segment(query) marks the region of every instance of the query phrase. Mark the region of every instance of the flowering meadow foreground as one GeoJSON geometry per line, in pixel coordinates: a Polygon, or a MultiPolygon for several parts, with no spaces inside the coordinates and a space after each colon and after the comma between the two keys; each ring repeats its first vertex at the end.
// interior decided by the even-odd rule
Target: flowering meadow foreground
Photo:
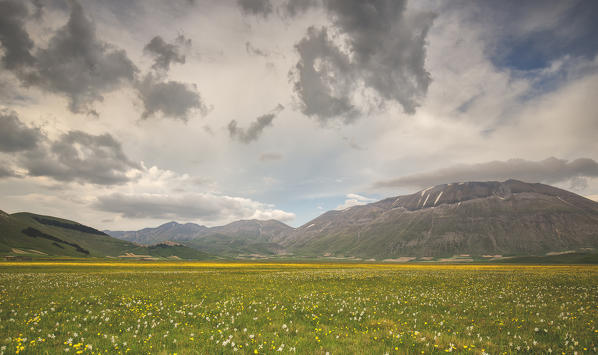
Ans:
{"type": "Polygon", "coordinates": [[[91,353],[217,354],[222,353],[258,354],[265,353],[337,354],[434,353],[454,352],[463,353],[596,353],[598,338],[598,267],[588,266],[408,265],[340,264],[183,263],[0,263],[0,353],[91,353]]]}

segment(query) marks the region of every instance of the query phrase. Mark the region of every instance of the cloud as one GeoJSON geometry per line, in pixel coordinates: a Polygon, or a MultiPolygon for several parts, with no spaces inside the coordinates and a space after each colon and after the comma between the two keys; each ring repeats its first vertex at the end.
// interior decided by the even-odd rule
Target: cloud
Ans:
{"type": "Polygon", "coordinates": [[[21,76],[27,84],[36,85],[50,92],[66,95],[69,100],[69,107],[72,112],[92,112],[90,105],[94,102],[103,100],[102,94],[114,90],[123,84],[132,82],[138,69],[131,61],[124,50],[117,49],[97,38],[94,24],[86,16],[80,4],[76,1],[72,1],[70,18],[65,26],[59,29],[49,41],[47,48],[38,50],[35,56],[35,64],[29,74],[25,77],[21,76]]]}
{"type": "Polygon", "coordinates": [[[34,149],[40,141],[42,141],[45,137],[39,129],[40,128],[30,128],[20,121],[16,113],[7,111],[0,111],[0,152],[10,153],[34,149]]]}
{"type": "Polygon", "coordinates": [[[148,194],[129,194],[116,193],[99,197],[94,205],[97,209],[108,212],[117,213],[126,218],[149,218],[179,220],[197,220],[207,222],[215,222],[254,218],[259,219],[277,219],[283,221],[288,221],[294,219],[294,214],[273,208],[272,206],[244,198],[208,193],[195,193],[182,195],[148,194]]]}
{"type": "Polygon", "coordinates": [[[185,47],[191,47],[191,39],[187,39],[183,35],[179,35],[176,39],[174,44],[165,42],[160,36],[155,36],[144,48],[144,52],[154,58],[154,63],[151,67],[155,70],[159,70],[168,71],[171,63],[175,63],[184,64],[186,59],[184,54],[182,52],[185,47]]]}
{"type": "Polygon", "coordinates": [[[35,61],[31,53],[34,44],[25,29],[25,25],[24,21],[29,14],[26,4],[22,1],[0,1],[0,42],[4,49],[4,55],[2,58],[2,63],[6,69],[13,70],[17,70],[23,66],[32,65],[35,61]]]}
{"type": "MultiPolygon", "coordinates": [[[[278,1],[277,3],[281,11],[277,11],[280,14],[287,17],[294,17],[304,13],[311,8],[320,5],[321,1],[317,0],[287,0],[286,2],[278,1]]],[[[270,0],[239,0],[238,4],[244,14],[255,15],[259,15],[265,17],[267,17],[274,12],[274,8],[270,0]]]]}
{"type": "Polygon", "coordinates": [[[205,115],[208,109],[204,103],[201,96],[196,90],[195,86],[175,81],[161,81],[152,74],[147,74],[144,79],[137,83],[136,87],[139,97],[142,101],[144,107],[144,111],[141,117],[144,119],[159,113],[164,117],[179,119],[186,122],[193,111],[197,110],[200,114],[205,115]]]}
{"type": "Polygon", "coordinates": [[[247,144],[258,139],[266,127],[271,125],[274,118],[285,108],[279,103],[276,108],[271,112],[258,117],[250,125],[247,129],[239,128],[237,124],[236,120],[230,121],[227,127],[229,132],[230,137],[239,141],[243,143],[247,144]]]}
{"type": "Polygon", "coordinates": [[[283,155],[278,153],[262,153],[259,158],[260,161],[264,162],[268,161],[272,161],[281,160],[283,157],[283,155]]]}
{"type": "Polygon", "coordinates": [[[419,99],[425,95],[431,79],[424,66],[426,57],[425,42],[428,31],[435,17],[431,12],[406,13],[406,1],[384,0],[365,2],[358,0],[328,0],[326,3],[335,25],[341,32],[347,35],[356,69],[367,87],[374,88],[385,100],[393,100],[401,104],[405,112],[414,113],[419,99]]]}
{"type": "Polygon", "coordinates": [[[348,56],[339,50],[329,38],[326,28],[318,29],[310,26],[307,36],[294,46],[300,55],[300,60],[296,65],[294,74],[295,78],[294,89],[301,102],[301,110],[305,115],[318,118],[323,124],[330,119],[342,116],[347,121],[353,120],[359,112],[353,105],[350,97],[354,88],[354,73],[348,56]]]}
{"type": "Polygon", "coordinates": [[[309,9],[318,5],[319,1],[317,0],[288,0],[283,7],[283,13],[290,17],[294,17],[301,14],[305,13],[309,9]]]}
{"type": "MultiPolygon", "coordinates": [[[[124,153],[120,142],[109,134],[93,135],[77,130],[70,131],[62,135],[56,140],[52,141],[38,128],[29,127],[20,120],[16,113],[2,112],[0,116],[0,152],[12,153],[12,159],[17,168],[27,170],[26,175],[38,177],[48,177],[58,181],[68,182],[91,183],[101,185],[121,184],[132,180],[136,171],[142,170],[142,166],[131,161],[124,153]]],[[[3,177],[13,170],[4,167],[3,177]]]]}
{"type": "Polygon", "coordinates": [[[249,55],[256,56],[268,57],[269,55],[268,53],[260,49],[255,47],[248,41],[245,44],[246,51],[249,55]]]}
{"type": "Polygon", "coordinates": [[[128,159],[122,150],[121,144],[109,134],[91,135],[81,131],[69,131],[57,140],[49,143],[48,147],[43,147],[24,153],[19,160],[30,176],[44,176],[52,178],[58,181],[86,183],[91,183],[101,185],[108,185],[121,184],[131,180],[130,172],[140,169],[139,165],[128,159]]]}
{"type": "Polygon", "coordinates": [[[33,5],[35,9],[34,16],[36,19],[40,19],[43,14],[45,5],[43,2],[43,0],[31,0],[31,4],[33,5]]]}
{"type": "Polygon", "coordinates": [[[156,76],[150,73],[140,80],[137,77],[139,71],[137,67],[128,57],[125,51],[117,48],[97,37],[94,24],[85,14],[79,2],[72,0],[71,11],[67,24],[57,30],[49,40],[47,47],[38,49],[32,54],[34,44],[24,27],[25,18],[28,16],[27,7],[20,3],[9,1],[0,2],[0,40],[4,48],[3,64],[8,69],[12,70],[26,86],[35,86],[52,93],[64,95],[69,99],[69,108],[72,112],[99,115],[92,107],[94,102],[103,100],[103,94],[119,88],[124,85],[133,85],[144,105],[143,119],[158,113],[166,117],[171,117],[187,121],[191,110],[197,109],[204,115],[208,110],[193,86],[175,81],[162,81],[160,77],[169,69],[172,63],[185,63],[184,49],[190,47],[191,40],[180,34],[173,43],[167,43],[159,36],[154,37],[144,48],[144,52],[154,57],[153,69],[161,75],[156,76]]]}
{"type": "Polygon", "coordinates": [[[591,59],[598,53],[598,44],[594,40],[598,35],[598,26],[595,20],[595,14],[598,9],[598,3],[590,1],[576,0],[567,2],[534,0],[522,2],[515,0],[506,0],[499,2],[481,2],[465,5],[466,11],[472,11],[475,17],[484,19],[483,28],[486,32],[486,41],[490,59],[496,66],[525,71],[550,67],[553,61],[565,57],[583,57],[591,59]]]}
{"type": "Polygon", "coordinates": [[[517,179],[529,182],[543,182],[549,184],[570,181],[579,184],[579,178],[598,178],[598,163],[592,159],[584,158],[569,161],[552,157],[541,161],[531,161],[520,159],[512,159],[505,161],[497,161],[475,164],[462,164],[429,172],[409,175],[390,180],[376,182],[373,186],[378,188],[399,187],[424,187],[454,182],[477,181],[517,179]]]}
{"type": "Polygon", "coordinates": [[[18,176],[14,171],[6,166],[7,165],[6,162],[0,161],[0,178],[14,177],[18,176]]]}
{"type": "Polygon", "coordinates": [[[256,15],[261,15],[265,17],[271,13],[273,9],[272,5],[269,0],[238,0],[237,2],[240,7],[241,11],[245,14],[256,15]]]}
{"type": "Polygon", "coordinates": [[[369,198],[358,194],[351,193],[346,195],[347,199],[344,202],[344,203],[336,207],[336,210],[343,210],[354,206],[368,204],[366,203],[371,203],[376,201],[376,199],[369,198]]]}
{"type": "Polygon", "coordinates": [[[355,150],[365,150],[365,148],[360,145],[360,144],[356,142],[355,138],[343,137],[341,138],[347,143],[349,147],[355,150]]]}
{"type": "Polygon", "coordinates": [[[306,36],[296,46],[300,59],[295,69],[295,90],[302,103],[302,112],[309,116],[315,116],[322,121],[341,116],[345,122],[350,122],[358,112],[354,107],[352,97],[360,87],[372,90],[377,96],[376,104],[380,105],[388,101],[395,102],[401,105],[406,113],[413,114],[424,96],[431,81],[430,74],[425,70],[426,48],[426,37],[435,17],[432,13],[426,12],[406,11],[406,1],[382,0],[365,2],[358,0],[329,0],[324,2],[324,7],[333,24],[331,31],[338,32],[344,40],[344,47],[329,39],[327,27],[317,30],[310,27],[306,36]]]}

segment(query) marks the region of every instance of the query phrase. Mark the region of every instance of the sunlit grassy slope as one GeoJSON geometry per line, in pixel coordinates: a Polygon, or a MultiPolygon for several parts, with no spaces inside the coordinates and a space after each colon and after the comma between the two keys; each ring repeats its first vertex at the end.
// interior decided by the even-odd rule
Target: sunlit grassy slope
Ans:
{"type": "Polygon", "coordinates": [[[0,348],[7,353],[161,353],[165,354],[276,353],[327,354],[443,353],[448,351],[462,353],[595,353],[598,336],[598,267],[586,266],[453,265],[419,265],[247,263],[57,263],[0,263],[0,348]]]}
{"type": "Polygon", "coordinates": [[[0,255],[11,255],[33,257],[60,256],[79,257],[104,257],[109,256],[116,257],[129,253],[162,257],[176,256],[187,259],[203,259],[208,257],[205,253],[182,246],[142,247],[129,242],[117,239],[97,230],[72,221],[49,216],[45,216],[28,213],[17,213],[9,215],[2,212],[0,216],[0,255]]]}

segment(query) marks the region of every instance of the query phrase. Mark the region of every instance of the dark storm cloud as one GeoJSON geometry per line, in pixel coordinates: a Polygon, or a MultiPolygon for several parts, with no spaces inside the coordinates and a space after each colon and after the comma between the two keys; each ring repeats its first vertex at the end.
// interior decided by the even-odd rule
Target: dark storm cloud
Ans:
{"type": "Polygon", "coordinates": [[[185,64],[185,55],[182,53],[191,46],[191,39],[186,38],[184,35],[180,35],[176,38],[174,43],[167,43],[159,36],[154,37],[144,48],[144,52],[154,57],[154,63],[152,67],[155,71],[155,75],[151,73],[147,74],[144,78],[135,85],[139,96],[144,106],[143,119],[160,114],[166,118],[174,118],[187,122],[190,114],[195,110],[199,111],[202,115],[207,113],[207,108],[202,99],[195,86],[175,81],[166,81],[162,80],[164,75],[169,69],[172,63],[185,64]]]}
{"type": "Polygon", "coordinates": [[[147,74],[145,78],[136,85],[137,90],[144,107],[144,111],[142,115],[144,119],[159,113],[164,117],[179,119],[183,121],[188,121],[190,113],[195,110],[199,111],[202,115],[207,113],[207,108],[200,95],[196,90],[194,85],[189,85],[174,81],[169,81],[163,82],[151,74],[147,74]]]}
{"type": "Polygon", "coordinates": [[[247,129],[239,128],[237,124],[236,120],[231,120],[227,127],[229,132],[230,137],[239,141],[243,143],[247,144],[258,139],[261,134],[266,127],[271,125],[274,119],[285,107],[279,104],[273,111],[267,114],[257,117],[255,121],[251,123],[247,129]]]}
{"type": "Polygon", "coordinates": [[[238,0],[238,4],[244,14],[259,15],[266,16],[273,12],[273,7],[269,0],[238,0]]]}
{"type": "Polygon", "coordinates": [[[531,161],[520,159],[513,159],[505,161],[495,161],[484,163],[467,165],[463,164],[429,172],[409,175],[391,180],[377,182],[373,185],[378,188],[391,187],[424,187],[454,182],[477,181],[517,179],[529,182],[536,182],[555,183],[571,181],[575,184],[579,184],[582,178],[598,178],[598,163],[592,159],[584,158],[569,161],[552,157],[541,161],[531,161]]]}
{"type": "Polygon", "coordinates": [[[49,41],[47,48],[38,50],[32,55],[34,44],[24,28],[24,21],[28,13],[24,4],[4,0],[0,5],[0,37],[5,54],[2,59],[5,67],[13,72],[27,85],[36,86],[51,92],[64,95],[68,98],[71,111],[94,113],[90,105],[94,102],[103,99],[102,94],[113,90],[125,82],[130,82],[134,77],[137,70],[124,51],[113,48],[96,37],[94,25],[85,15],[79,2],[73,1],[71,7],[71,13],[67,24],[58,30],[49,41]]]}
{"type": "Polygon", "coordinates": [[[88,183],[104,185],[122,184],[132,179],[125,174],[132,169],[140,169],[139,165],[129,160],[122,150],[121,143],[109,134],[91,135],[81,131],[71,131],[61,136],[58,140],[49,143],[48,146],[24,153],[20,160],[24,168],[28,169],[28,176],[44,176],[52,178],[58,181],[88,183]]]}
{"type": "MultiPolygon", "coordinates": [[[[286,17],[294,17],[304,13],[309,9],[321,5],[321,0],[289,0],[285,2],[276,2],[279,6],[278,13],[286,17]]],[[[274,7],[270,0],[239,0],[238,4],[244,14],[255,15],[266,17],[273,13],[274,7]]]]}
{"type": "Polygon", "coordinates": [[[435,16],[430,13],[415,13],[407,15],[405,9],[407,1],[387,0],[364,2],[360,0],[329,0],[325,2],[336,26],[349,37],[348,41],[358,73],[366,86],[373,88],[385,99],[396,101],[402,105],[405,112],[414,113],[420,98],[424,96],[431,80],[429,74],[424,67],[426,54],[425,47],[426,36],[435,16]]]}
{"type": "Polygon", "coordinates": [[[35,9],[34,16],[36,19],[40,19],[42,16],[44,11],[45,3],[44,5],[44,0],[31,0],[31,3],[35,9]]]}
{"type": "Polygon", "coordinates": [[[15,177],[19,176],[11,169],[6,166],[6,162],[4,162],[0,161],[0,178],[15,177]]]}
{"type": "Polygon", "coordinates": [[[34,44],[24,27],[26,18],[28,15],[28,10],[26,4],[22,1],[0,1],[0,42],[4,50],[4,54],[2,58],[2,63],[5,68],[11,70],[17,70],[24,66],[32,65],[35,61],[31,53],[34,44]]]}
{"type": "Polygon", "coordinates": [[[161,36],[155,36],[144,48],[145,53],[154,57],[154,63],[152,67],[155,70],[161,70],[168,71],[171,63],[175,63],[184,64],[186,59],[184,54],[182,53],[184,49],[191,46],[191,40],[186,38],[182,35],[180,35],[176,38],[175,43],[166,43],[161,36]]]}
{"type": "Polygon", "coordinates": [[[207,194],[188,194],[181,196],[145,194],[138,194],[134,195],[115,193],[110,195],[99,197],[94,205],[95,209],[119,214],[126,218],[148,218],[171,219],[198,219],[206,221],[225,219],[231,219],[246,218],[252,215],[255,210],[255,206],[251,206],[251,201],[243,199],[207,194]]]}
{"type": "MultiPolygon", "coordinates": [[[[28,9],[21,4],[5,1],[0,3],[0,9],[7,10],[0,13],[0,36],[5,54],[2,59],[5,66],[13,71],[25,84],[39,87],[49,92],[65,95],[69,100],[69,107],[72,112],[92,114],[99,116],[92,106],[94,102],[103,100],[103,94],[114,90],[124,85],[133,85],[142,101],[144,109],[142,116],[144,118],[160,113],[165,117],[172,117],[186,121],[191,111],[196,108],[204,114],[207,110],[200,96],[192,86],[174,81],[163,81],[160,75],[147,74],[141,81],[137,77],[138,69],[125,52],[99,39],[96,34],[95,26],[85,14],[80,4],[76,1],[72,1],[70,17],[67,24],[58,30],[50,39],[47,48],[35,50],[35,57],[30,54],[33,44],[23,26],[28,9]],[[17,69],[17,63],[21,63],[17,69]]],[[[153,56],[155,60],[153,68],[164,73],[172,63],[185,63],[183,51],[190,46],[191,40],[181,35],[175,39],[174,44],[167,43],[160,37],[155,37],[145,47],[145,52],[153,56]]]]}
{"type": "Polygon", "coordinates": [[[193,199],[189,197],[181,197],[177,198],[169,196],[141,195],[128,195],[116,193],[106,196],[99,197],[95,205],[96,208],[103,211],[121,214],[124,218],[172,218],[176,219],[181,218],[201,218],[207,220],[218,219],[221,213],[220,209],[221,205],[215,201],[197,199],[193,199]]]}
{"type": "Polygon", "coordinates": [[[354,87],[354,73],[348,56],[341,52],[328,37],[327,30],[310,27],[307,36],[295,45],[301,59],[296,66],[294,89],[301,102],[301,110],[305,115],[315,117],[324,122],[329,119],[341,116],[347,121],[354,119],[358,113],[357,109],[352,105],[350,96],[354,87]]]}
{"type": "Polygon", "coordinates": [[[350,97],[359,84],[374,90],[383,101],[394,101],[401,105],[406,113],[413,114],[420,101],[425,95],[431,80],[429,73],[425,70],[426,46],[426,36],[435,16],[426,12],[406,12],[406,1],[382,0],[371,1],[349,0],[327,0],[322,4],[332,21],[334,29],[345,36],[348,52],[343,50],[329,39],[325,28],[318,30],[310,28],[306,36],[295,46],[300,56],[300,60],[296,67],[295,90],[303,105],[302,111],[307,115],[318,117],[322,122],[340,115],[347,121],[356,114],[350,97]]]}
{"type": "MultiPolygon", "coordinates": [[[[141,170],[140,166],[127,158],[122,149],[121,143],[109,134],[93,135],[80,131],[70,131],[54,141],[50,140],[39,128],[33,128],[24,124],[15,113],[0,112],[0,152],[11,153],[15,164],[20,168],[27,170],[27,176],[45,176],[58,181],[88,183],[103,185],[121,184],[132,179],[126,174],[132,170],[141,170]]],[[[3,177],[13,170],[4,166],[3,177]]]]}
{"type": "Polygon", "coordinates": [[[318,5],[321,2],[317,0],[289,0],[283,5],[282,9],[285,16],[293,17],[305,13],[309,9],[318,5]]]}
{"type": "Polygon", "coordinates": [[[136,67],[127,56],[126,52],[115,48],[97,38],[94,24],[88,19],[79,3],[73,1],[69,22],[50,39],[47,49],[40,49],[36,56],[37,60],[36,75],[30,82],[40,86],[51,92],[64,94],[69,98],[71,112],[84,112],[90,110],[90,104],[103,99],[102,94],[113,90],[125,83],[133,80],[137,71],[136,67]]]}
{"type": "Polygon", "coordinates": [[[34,149],[39,143],[46,138],[38,128],[31,128],[22,123],[15,112],[0,111],[0,152],[10,153],[34,149]]]}

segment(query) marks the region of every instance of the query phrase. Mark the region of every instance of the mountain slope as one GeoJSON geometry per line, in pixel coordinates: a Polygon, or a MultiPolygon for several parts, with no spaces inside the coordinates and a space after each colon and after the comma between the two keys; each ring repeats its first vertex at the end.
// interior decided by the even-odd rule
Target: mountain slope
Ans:
{"type": "Polygon", "coordinates": [[[176,222],[169,222],[154,228],[147,228],[137,231],[103,231],[115,238],[146,245],[167,241],[173,241],[180,242],[189,240],[208,230],[208,228],[204,226],[192,223],[180,224],[176,222]]]}
{"type": "Polygon", "coordinates": [[[10,215],[0,211],[0,255],[55,256],[86,257],[117,257],[128,253],[131,258],[135,255],[140,255],[164,257],[173,256],[192,259],[201,259],[206,258],[208,254],[179,245],[168,245],[161,247],[143,247],[130,242],[117,239],[90,227],[71,221],[49,216],[45,216],[28,213],[16,213],[10,215]]]}
{"type": "Polygon", "coordinates": [[[402,256],[435,257],[463,254],[480,255],[488,254],[537,255],[549,252],[598,247],[598,203],[561,189],[541,184],[531,184],[513,180],[502,182],[475,182],[441,185],[423,190],[414,194],[386,199],[372,204],[357,206],[341,211],[330,211],[298,228],[280,242],[284,247],[298,255],[326,255],[383,258],[394,258],[402,256]]]}
{"type": "Polygon", "coordinates": [[[142,244],[147,244],[166,241],[174,241],[211,254],[231,256],[255,254],[270,255],[283,252],[283,248],[278,242],[292,232],[293,228],[281,222],[274,220],[240,220],[225,225],[210,228],[192,223],[182,224],[170,222],[154,228],[147,228],[137,231],[104,231],[117,238],[136,242],[142,244]]]}

